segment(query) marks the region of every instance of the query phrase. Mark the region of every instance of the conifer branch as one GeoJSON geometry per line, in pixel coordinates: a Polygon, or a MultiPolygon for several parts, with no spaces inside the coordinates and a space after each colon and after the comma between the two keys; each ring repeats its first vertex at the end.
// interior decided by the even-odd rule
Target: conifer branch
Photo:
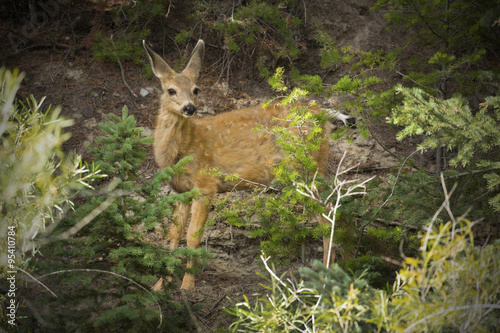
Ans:
{"type": "Polygon", "coordinates": [[[378,209],[379,210],[375,211],[371,218],[366,221],[362,226],[360,229],[360,235],[359,235],[355,253],[354,256],[356,258],[358,254],[362,238],[363,238],[364,232],[367,226],[373,222],[373,218],[377,215],[377,212],[381,210],[389,201],[392,196],[394,195],[395,189],[402,171],[403,167],[404,167],[411,156],[412,156],[419,151],[415,150],[414,152],[407,156],[403,162],[401,164],[393,184],[390,194],[378,209]]]}

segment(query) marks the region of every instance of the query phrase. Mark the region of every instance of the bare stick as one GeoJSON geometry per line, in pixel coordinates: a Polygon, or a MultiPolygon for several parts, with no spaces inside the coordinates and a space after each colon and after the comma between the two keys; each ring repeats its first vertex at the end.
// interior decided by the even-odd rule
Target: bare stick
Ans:
{"type": "MultiPolygon", "coordinates": [[[[133,96],[133,97],[137,98],[137,96],[131,88],[126,81],[123,67],[119,58],[116,54],[115,52],[114,54],[121,70],[122,79],[124,84],[128,89],[133,96]]],[[[115,47],[114,44],[113,39],[113,35],[112,33],[110,38],[113,48],[115,47]]]]}
{"type": "Polygon", "coordinates": [[[443,190],[445,197],[445,207],[451,220],[453,224],[452,227],[452,239],[454,239],[454,233],[456,225],[456,220],[451,211],[449,200],[448,192],[447,191],[446,184],[444,180],[443,172],[441,172],[440,175],[441,182],[443,189],[443,190]]]}
{"type": "Polygon", "coordinates": [[[169,6],[168,7],[166,15],[165,13],[165,18],[169,19],[168,18],[168,16],[169,16],[172,5],[172,1],[170,0],[169,6]]]}
{"type": "Polygon", "coordinates": [[[456,307],[449,308],[445,310],[440,311],[427,316],[415,322],[406,328],[403,332],[412,332],[415,327],[419,324],[439,315],[444,315],[448,313],[461,310],[478,309],[500,309],[500,305],[498,304],[471,304],[473,305],[468,305],[456,307]]]}
{"type": "MultiPolygon", "coordinates": [[[[200,323],[200,322],[194,313],[190,304],[185,290],[184,289],[180,289],[182,300],[185,306],[191,319],[191,320],[195,326],[198,333],[203,333],[204,331],[200,323]]],[[[180,283],[180,279],[176,276],[175,277],[178,283],[180,283]]]]}
{"type": "Polygon", "coordinates": [[[16,267],[17,270],[19,270],[28,276],[33,280],[39,284],[43,287],[50,293],[55,297],[57,298],[58,296],[49,288],[39,280],[32,276],[31,274],[19,267],[16,267]]]}
{"type": "Polygon", "coordinates": [[[326,267],[328,268],[330,263],[336,219],[336,214],[341,204],[341,199],[345,197],[361,194],[366,194],[366,183],[375,178],[373,177],[359,183],[355,180],[342,180],[338,177],[347,173],[351,170],[357,167],[357,165],[342,170],[341,166],[347,153],[345,151],[338,165],[334,180],[334,184],[330,193],[325,199],[321,199],[320,193],[315,183],[318,172],[316,172],[310,185],[307,185],[303,183],[294,182],[297,192],[314,200],[324,206],[328,213],[322,213],[322,217],[326,219],[331,224],[330,241],[327,257],[327,262],[326,267]],[[343,188],[349,184],[353,184],[346,189],[343,188]],[[334,202],[331,201],[335,194],[334,202]]]}
{"type": "Polygon", "coordinates": [[[457,186],[456,182],[449,193],[445,188],[444,190],[445,198],[446,196],[445,200],[440,207],[436,212],[432,218],[428,226],[427,227],[427,233],[424,240],[423,249],[427,249],[427,242],[430,234],[432,230],[432,226],[437,218],[441,212],[446,206],[446,203],[449,202],[449,199],[455,190],[457,186]]]}

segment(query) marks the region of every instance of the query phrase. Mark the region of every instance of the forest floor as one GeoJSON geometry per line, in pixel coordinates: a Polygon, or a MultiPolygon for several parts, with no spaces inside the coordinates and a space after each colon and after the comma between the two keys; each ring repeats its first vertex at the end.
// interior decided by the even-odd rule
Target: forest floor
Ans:
{"type": "MultiPolygon", "coordinates": [[[[2,65],[11,68],[17,67],[27,74],[18,95],[23,99],[32,94],[39,100],[46,95],[45,105],[62,106],[62,116],[74,119],[74,125],[68,129],[73,137],[63,145],[66,151],[74,150],[88,160],[87,148],[99,134],[97,124],[108,119],[107,113],[120,114],[124,104],[149,136],[153,131],[161,87],[157,78],[146,79],[137,65],[127,62],[123,62],[123,73],[126,81],[138,97],[133,96],[124,84],[120,68],[117,64],[95,59],[87,42],[97,15],[93,10],[77,13],[69,12],[78,43],[70,43],[74,36],[55,35],[57,31],[48,26],[38,35],[21,44],[3,33],[0,39],[0,58],[2,65]],[[141,89],[149,93],[143,98],[140,93],[141,89]]],[[[222,220],[207,228],[202,242],[215,257],[196,279],[197,286],[195,291],[187,293],[190,304],[202,307],[197,317],[209,331],[219,328],[227,328],[232,320],[220,309],[232,305],[228,299],[241,300],[243,295],[252,295],[265,290],[258,284],[265,281],[255,273],[264,271],[259,261],[259,240],[249,237],[249,231],[230,226],[222,220]]],[[[308,13],[319,21],[334,40],[338,47],[349,46],[370,50],[393,47],[404,41],[404,37],[393,31],[386,31],[386,24],[381,13],[368,10],[375,2],[370,0],[338,1],[318,1],[307,1],[308,13]]],[[[251,75],[240,75],[243,69],[233,68],[228,82],[214,64],[224,55],[222,49],[208,45],[206,50],[205,67],[198,85],[203,89],[197,109],[203,111],[199,116],[207,117],[236,108],[256,104],[270,98],[273,94],[267,83],[251,75]]],[[[339,158],[347,151],[345,167],[359,164],[359,177],[377,176],[382,177],[388,174],[390,167],[400,167],[400,161],[415,151],[418,141],[414,139],[398,142],[395,138],[395,129],[382,122],[370,125],[371,137],[365,138],[355,132],[353,141],[339,140],[331,144],[333,155],[339,158]]],[[[318,48],[313,46],[305,50],[299,62],[304,73],[313,74],[320,70],[318,48]]],[[[158,169],[151,150],[141,172],[141,177],[148,180],[158,169]]],[[[322,240],[317,240],[307,248],[306,261],[321,258],[322,240]]],[[[323,73],[324,82],[333,83],[347,72],[348,68],[340,68],[334,72],[323,73]]],[[[178,27],[183,25],[180,8],[174,8],[170,14],[169,26],[178,27]]],[[[337,96],[329,99],[320,100],[320,106],[341,107],[344,96],[337,96]]],[[[415,160],[420,165],[432,170],[432,161],[428,155],[415,154],[415,160]]],[[[164,56],[172,63],[181,56],[175,48],[167,49],[164,56]]],[[[287,266],[279,269],[295,273],[302,263],[298,260],[287,266]]],[[[179,300],[182,298],[179,292],[173,296],[179,300]]],[[[173,44],[168,38],[165,45],[173,44]]],[[[232,194],[236,201],[239,194],[232,194]]],[[[395,73],[394,80],[399,79],[395,73]]]]}

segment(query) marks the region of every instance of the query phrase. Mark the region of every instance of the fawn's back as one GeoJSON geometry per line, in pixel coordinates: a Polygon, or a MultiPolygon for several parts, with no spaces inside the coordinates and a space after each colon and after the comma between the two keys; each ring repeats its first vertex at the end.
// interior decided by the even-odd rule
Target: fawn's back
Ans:
{"type": "MultiPolygon", "coordinates": [[[[177,177],[172,184],[176,191],[184,192],[198,186],[204,194],[214,194],[214,192],[225,192],[234,189],[246,189],[250,183],[257,183],[267,185],[273,180],[272,168],[281,162],[283,158],[282,150],[275,143],[276,137],[265,130],[284,123],[279,121],[287,116],[289,108],[276,105],[264,109],[259,105],[252,107],[228,112],[212,117],[190,119],[189,137],[181,151],[178,157],[192,156],[193,160],[186,168],[186,174],[177,177]],[[224,175],[237,175],[240,181],[236,183],[228,182],[210,175],[209,169],[216,169],[224,175]]],[[[327,157],[327,147],[322,147],[317,154],[320,165],[327,157]]],[[[161,147],[161,149],[168,149],[168,147],[161,147]]],[[[315,111],[320,112],[319,108],[315,111]]]]}

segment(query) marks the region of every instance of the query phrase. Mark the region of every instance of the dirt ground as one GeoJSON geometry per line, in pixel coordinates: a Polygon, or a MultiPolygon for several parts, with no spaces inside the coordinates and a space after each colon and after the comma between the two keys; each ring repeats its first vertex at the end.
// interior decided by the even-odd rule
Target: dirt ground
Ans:
{"type": "MultiPolygon", "coordinates": [[[[121,114],[122,107],[126,105],[141,127],[145,128],[147,134],[152,135],[160,90],[159,82],[155,79],[145,79],[139,66],[128,62],[123,62],[123,73],[126,81],[137,97],[133,96],[124,83],[119,65],[93,58],[88,43],[92,33],[93,23],[100,14],[90,9],[86,10],[66,8],[59,15],[64,18],[57,24],[70,24],[73,29],[71,33],[49,22],[37,35],[25,39],[22,34],[23,24],[4,20],[4,24],[0,24],[0,64],[9,68],[19,67],[26,75],[19,93],[20,97],[25,98],[32,94],[39,100],[46,95],[45,105],[61,105],[63,117],[74,119],[75,123],[69,130],[73,137],[63,145],[66,151],[75,150],[88,159],[87,148],[98,133],[97,123],[107,120],[107,113],[121,114]],[[148,93],[144,97],[140,95],[141,90],[148,93]]],[[[188,294],[191,304],[202,306],[198,318],[208,331],[229,326],[231,320],[220,309],[231,305],[227,297],[237,300],[264,290],[258,284],[264,281],[255,273],[263,271],[258,259],[259,249],[258,240],[249,238],[247,231],[236,229],[220,221],[206,230],[203,242],[215,258],[198,276],[196,290],[188,294]]],[[[375,1],[369,0],[335,1],[305,0],[308,14],[318,20],[334,40],[338,47],[352,45],[356,48],[374,49],[394,47],[405,40],[396,31],[388,32],[382,14],[369,11],[375,1]]],[[[272,95],[267,83],[254,77],[241,75],[239,69],[235,67],[228,83],[213,65],[220,56],[222,50],[208,45],[206,52],[205,69],[198,84],[202,89],[198,110],[203,112],[198,116],[209,117],[220,112],[264,101],[272,95]]],[[[332,144],[332,153],[339,158],[346,150],[348,166],[360,163],[359,173],[364,176],[385,175],[390,167],[399,165],[399,159],[404,158],[415,150],[417,142],[413,139],[398,143],[395,139],[395,130],[383,123],[371,126],[372,137],[364,138],[355,133],[353,142],[339,141],[332,144]]],[[[301,62],[302,72],[312,74],[319,70],[319,49],[311,46],[303,54],[301,62]]],[[[163,35],[172,35],[171,27],[179,29],[185,25],[182,19],[183,5],[179,3],[172,10],[164,28],[163,35]]],[[[166,46],[164,56],[171,63],[181,56],[169,38],[163,38],[166,46]]],[[[141,172],[143,177],[149,177],[158,169],[151,152],[141,172]]],[[[333,83],[347,72],[345,67],[333,72],[322,73],[326,82],[333,83]]],[[[308,248],[307,259],[321,258],[321,239],[308,248]]],[[[318,102],[326,106],[340,106],[343,99],[342,95],[318,102]]],[[[428,156],[415,155],[418,164],[432,169],[432,162],[428,156]]],[[[296,270],[302,263],[297,262],[284,269],[296,270]]],[[[181,299],[180,293],[174,297],[181,299]]]]}

